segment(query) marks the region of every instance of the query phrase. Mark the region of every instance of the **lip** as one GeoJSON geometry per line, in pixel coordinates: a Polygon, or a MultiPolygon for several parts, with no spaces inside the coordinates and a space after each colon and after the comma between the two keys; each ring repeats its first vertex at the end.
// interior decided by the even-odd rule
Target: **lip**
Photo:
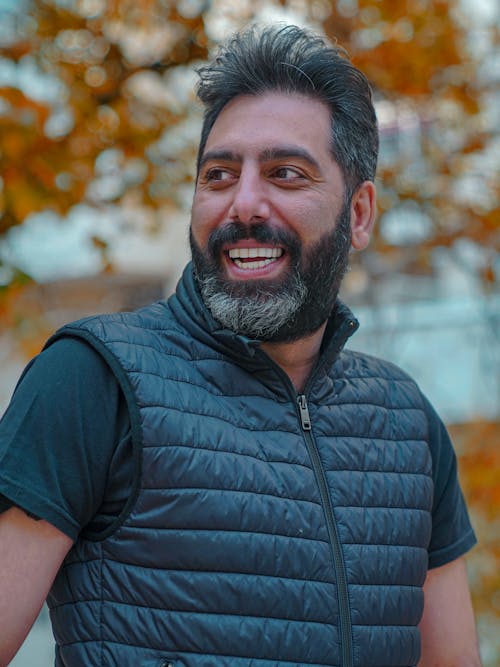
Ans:
{"type": "Polygon", "coordinates": [[[278,276],[288,262],[288,254],[283,246],[260,242],[252,239],[238,241],[237,243],[227,244],[222,248],[223,261],[227,277],[234,280],[272,279],[278,276]],[[255,264],[262,259],[272,259],[263,266],[252,266],[252,268],[246,268],[239,266],[229,256],[230,250],[237,249],[257,249],[255,248],[270,249],[268,250],[280,249],[284,252],[280,257],[272,258],[264,257],[248,258],[247,263],[251,264],[255,264]]]}

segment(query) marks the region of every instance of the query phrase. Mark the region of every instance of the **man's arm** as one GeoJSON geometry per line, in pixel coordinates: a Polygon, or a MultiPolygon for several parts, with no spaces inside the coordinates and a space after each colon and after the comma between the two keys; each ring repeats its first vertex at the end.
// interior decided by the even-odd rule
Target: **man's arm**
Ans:
{"type": "Polygon", "coordinates": [[[41,608],[62,561],[72,545],[72,539],[45,521],[37,521],[29,517],[20,509],[14,507],[0,514],[0,667],[6,667],[15,655],[27,635],[41,608]]]}
{"type": "Polygon", "coordinates": [[[425,599],[423,616],[420,625],[422,641],[422,652],[418,667],[481,667],[471,599],[468,584],[464,558],[463,557],[429,571],[424,584],[425,599]]]}

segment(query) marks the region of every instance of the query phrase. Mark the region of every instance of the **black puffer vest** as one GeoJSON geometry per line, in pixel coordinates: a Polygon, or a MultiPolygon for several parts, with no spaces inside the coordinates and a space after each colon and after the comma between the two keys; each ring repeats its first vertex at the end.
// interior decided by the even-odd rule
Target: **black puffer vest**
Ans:
{"type": "Polygon", "coordinates": [[[418,664],[420,640],[417,627],[423,608],[422,585],[426,574],[431,525],[432,483],[426,419],[420,394],[414,382],[394,366],[360,354],[340,351],[356,324],[348,310],[339,304],[328,326],[323,353],[302,395],[298,396],[286,375],[250,340],[220,329],[204,308],[188,267],[174,297],[133,313],[90,318],[64,328],[57,336],[83,336],[107,359],[120,382],[129,405],[138,473],[136,487],[118,526],[100,540],[81,538],[67,557],[48,598],[58,650],[55,664],[76,667],[222,667],[408,667],[418,664]]]}

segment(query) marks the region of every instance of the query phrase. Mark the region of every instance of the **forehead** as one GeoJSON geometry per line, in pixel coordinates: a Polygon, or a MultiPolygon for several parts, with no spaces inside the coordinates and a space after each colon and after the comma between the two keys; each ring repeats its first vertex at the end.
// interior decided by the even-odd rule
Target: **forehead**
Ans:
{"type": "Polygon", "coordinates": [[[330,150],[331,142],[331,117],[329,108],[325,103],[315,98],[302,94],[274,92],[266,92],[258,95],[240,95],[229,102],[223,109],[217,118],[208,136],[204,150],[233,150],[244,151],[261,150],[274,146],[293,143],[304,147],[325,159],[332,159],[330,150]]]}

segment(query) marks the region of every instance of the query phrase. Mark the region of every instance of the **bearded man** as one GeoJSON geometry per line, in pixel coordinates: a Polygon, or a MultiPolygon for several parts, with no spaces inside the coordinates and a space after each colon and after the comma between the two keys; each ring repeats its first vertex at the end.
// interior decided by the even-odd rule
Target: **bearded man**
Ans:
{"type": "Polygon", "coordinates": [[[18,648],[46,597],[51,611],[58,666],[226,667],[411,667],[477,667],[479,660],[463,557],[475,541],[457,479],[455,455],[443,425],[412,379],[392,364],[342,349],[358,323],[337,297],[351,246],[359,251],[368,245],[375,217],[375,173],[378,145],[376,118],[369,84],[341,50],[300,28],[250,28],[232,39],[211,64],[201,68],[198,94],[205,107],[191,225],[192,264],[187,267],[173,297],[135,312],[89,318],[63,327],[50,341],[20,382],[0,429],[1,556],[0,661],[5,666],[18,648]]]}

